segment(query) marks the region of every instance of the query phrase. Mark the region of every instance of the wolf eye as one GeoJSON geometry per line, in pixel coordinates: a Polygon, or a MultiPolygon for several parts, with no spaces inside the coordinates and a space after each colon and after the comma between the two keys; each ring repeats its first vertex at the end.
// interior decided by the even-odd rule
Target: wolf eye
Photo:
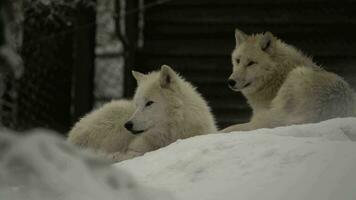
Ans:
{"type": "Polygon", "coordinates": [[[252,61],[251,61],[245,66],[250,66],[256,64],[256,62],[252,61]]]}
{"type": "Polygon", "coordinates": [[[237,59],[235,60],[238,65],[240,63],[240,59],[237,59]]]}
{"type": "Polygon", "coordinates": [[[151,101],[148,101],[145,105],[145,107],[147,107],[153,104],[155,102],[151,101]]]}

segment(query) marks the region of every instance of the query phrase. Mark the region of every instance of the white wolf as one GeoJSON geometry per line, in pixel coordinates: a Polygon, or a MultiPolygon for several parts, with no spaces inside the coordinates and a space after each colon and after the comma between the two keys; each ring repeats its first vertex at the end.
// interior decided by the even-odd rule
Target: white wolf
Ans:
{"type": "Polygon", "coordinates": [[[340,77],[333,73],[328,72],[317,66],[314,62],[292,46],[285,43],[268,32],[263,34],[247,35],[236,28],[235,34],[236,42],[236,47],[232,53],[233,72],[229,78],[228,83],[229,87],[235,91],[241,91],[246,98],[253,111],[253,115],[249,123],[234,125],[223,130],[223,132],[240,131],[245,131],[260,128],[269,128],[280,126],[302,123],[309,123],[316,122],[336,117],[356,116],[355,94],[348,84],[340,77]]]}
{"type": "Polygon", "coordinates": [[[76,144],[84,143],[91,148],[103,150],[108,153],[111,153],[108,158],[118,161],[125,160],[165,146],[178,140],[198,135],[217,132],[214,119],[209,107],[204,99],[195,89],[191,84],[187,82],[177,74],[169,66],[162,66],[160,71],[153,72],[146,75],[138,72],[133,71],[133,75],[137,81],[138,85],[133,102],[113,102],[90,114],[77,123],[69,135],[69,140],[76,144]]]}
{"type": "Polygon", "coordinates": [[[131,116],[135,109],[135,108],[131,101],[125,100],[117,100],[106,104],[100,108],[93,111],[85,116],[78,122],[77,122],[68,135],[68,141],[81,147],[88,148],[100,152],[107,154],[110,153],[119,152],[117,151],[123,152],[127,151],[128,146],[131,141],[134,137],[131,133],[127,130],[123,126],[131,116]]]}
{"type": "Polygon", "coordinates": [[[213,133],[217,132],[214,118],[209,107],[206,102],[193,86],[182,78],[167,65],[163,65],[160,71],[153,72],[146,75],[138,72],[133,71],[133,75],[137,81],[138,85],[133,101],[136,106],[136,110],[129,121],[124,126],[137,136],[130,145],[128,150],[124,156],[120,153],[112,155],[116,161],[144,154],[146,152],[154,150],[169,145],[177,140],[203,134],[213,133]]]}

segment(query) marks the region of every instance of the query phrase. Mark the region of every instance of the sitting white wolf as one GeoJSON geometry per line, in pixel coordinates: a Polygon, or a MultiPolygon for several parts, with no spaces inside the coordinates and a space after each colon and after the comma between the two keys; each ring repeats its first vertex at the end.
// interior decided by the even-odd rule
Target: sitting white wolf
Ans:
{"type": "Polygon", "coordinates": [[[133,71],[133,75],[137,81],[138,85],[132,104],[121,106],[117,105],[123,103],[112,103],[88,115],[77,123],[69,135],[69,140],[76,144],[86,142],[90,148],[105,150],[113,160],[118,161],[129,159],[171,144],[177,140],[203,134],[213,133],[217,131],[214,118],[207,103],[191,84],[187,82],[177,74],[170,67],[163,65],[160,70],[146,74],[133,71]],[[75,135],[83,135],[81,139],[77,140],[73,140],[75,135]],[[99,145],[95,144],[104,140],[100,138],[105,138],[106,142],[99,145]],[[133,103],[136,107],[136,111],[133,110],[133,103]],[[124,125],[127,130],[123,130],[124,125]]]}
{"type": "Polygon", "coordinates": [[[232,53],[233,72],[229,78],[228,83],[230,88],[235,91],[241,91],[246,98],[253,111],[253,116],[249,123],[234,125],[223,130],[223,132],[240,131],[246,131],[261,128],[269,128],[280,126],[303,123],[311,123],[337,117],[342,117],[355,116],[356,112],[355,99],[355,94],[348,84],[340,77],[333,73],[328,72],[318,66],[309,58],[304,55],[292,46],[285,43],[268,32],[262,34],[248,35],[236,29],[235,34],[236,42],[236,46],[232,53]]]}

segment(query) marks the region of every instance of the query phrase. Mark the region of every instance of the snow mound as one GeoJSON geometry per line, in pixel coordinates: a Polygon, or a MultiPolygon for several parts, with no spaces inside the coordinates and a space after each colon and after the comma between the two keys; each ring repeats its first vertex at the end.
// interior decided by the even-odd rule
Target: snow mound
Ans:
{"type": "Polygon", "coordinates": [[[108,163],[95,157],[88,152],[84,152],[65,142],[63,138],[56,137],[52,132],[41,130],[34,131],[25,136],[18,136],[5,130],[0,130],[0,200],[99,200],[103,199],[108,200],[131,200],[168,199],[165,193],[138,185],[130,175],[123,171],[114,168],[108,163]]]}
{"type": "Polygon", "coordinates": [[[356,200],[356,143],[351,140],[356,134],[356,118],[345,118],[343,119],[335,119],[316,124],[297,125],[272,129],[264,129],[248,132],[235,132],[227,134],[214,134],[201,136],[179,141],[167,147],[148,153],[143,156],[116,164],[116,168],[128,171],[141,183],[151,187],[161,188],[171,192],[177,200],[197,199],[202,200],[232,199],[247,200],[335,200],[356,200]]]}

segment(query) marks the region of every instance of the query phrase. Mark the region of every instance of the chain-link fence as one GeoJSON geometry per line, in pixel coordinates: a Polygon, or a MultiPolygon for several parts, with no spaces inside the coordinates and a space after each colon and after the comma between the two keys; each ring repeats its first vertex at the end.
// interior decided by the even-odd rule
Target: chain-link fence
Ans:
{"type": "Polygon", "coordinates": [[[117,9],[124,8],[125,1],[113,0],[97,1],[95,5],[90,1],[82,1],[78,0],[72,1],[61,0],[35,1],[26,0],[16,5],[24,5],[22,11],[24,18],[16,27],[23,27],[23,31],[18,31],[24,35],[21,51],[26,70],[20,80],[16,80],[12,77],[3,80],[4,94],[1,99],[1,112],[2,124],[13,129],[22,130],[37,127],[51,128],[65,133],[77,119],[92,108],[93,104],[100,105],[112,99],[123,98],[123,74],[124,68],[123,47],[117,35],[117,9]],[[82,35],[94,36],[96,32],[95,65],[94,69],[94,62],[89,66],[84,66],[85,62],[77,61],[85,59],[94,61],[94,54],[85,58],[79,56],[80,52],[84,51],[83,55],[90,51],[94,51],[94,46],[88,46],[92,49],[84,49],[80,43],[84,41],[82,35]],[[88,15],[93,14],[89,10],[95,8],[97,16],[89,20],[88,15]],[[86,82],[82,80],[84,75],[80,72],[86,73],[86,82]],[[78,110],[83,104],[88,104],[83,108],[78,110]],[[81,95],[84,89],[87,94],[81,95]]]}
{"type": "MultiPolygon", "coordinates": [[[[92,81],[94,55],[93,53],[94,45],[88,48],[88,44],[94,44],[95,18],[92,17],[94,10],[94,5],[87,1],[28,1],[23,1],[24,7],[24,15],[23,28],[24,38],[21,53],[24,61],[25,71],[22,77],[17,82],[12,79],[6,81],[7,85],[5,94],[2,99],[3,101],[1,115],[3,124],[8,127],[19,130],[29,129],[37,127],[42,127],[54,129],[61,132],[66,132],[69,128],[76,117],[84,113],[76,113],[80,103],[75,99],[82,99],[89,95],[83,93],[78,87],[82,87],[92,93],[92,88],[90,84],[92,81]],[[90,80],[86,86],[83,85],[88,76],[90,80]],[[86,74],[80,72],[84,70],[86,74]]],[[[87,104],[92,101],[90,98],[87,102],[81,104],[87,104]]]]}
{"type": "Polygon", "coordinates": [[[123,44],[118,37],[117,32],[117,26],[116,19],[120,19],[117,16],[117,10],[123,7],[125,1],[121,0],[106,0],[97,2],[97,18],[96,41],[95,82],[94,96],[96,105],[98,106],[112,99],[122,98],[123,94],[124,70],[123,44]]]}

